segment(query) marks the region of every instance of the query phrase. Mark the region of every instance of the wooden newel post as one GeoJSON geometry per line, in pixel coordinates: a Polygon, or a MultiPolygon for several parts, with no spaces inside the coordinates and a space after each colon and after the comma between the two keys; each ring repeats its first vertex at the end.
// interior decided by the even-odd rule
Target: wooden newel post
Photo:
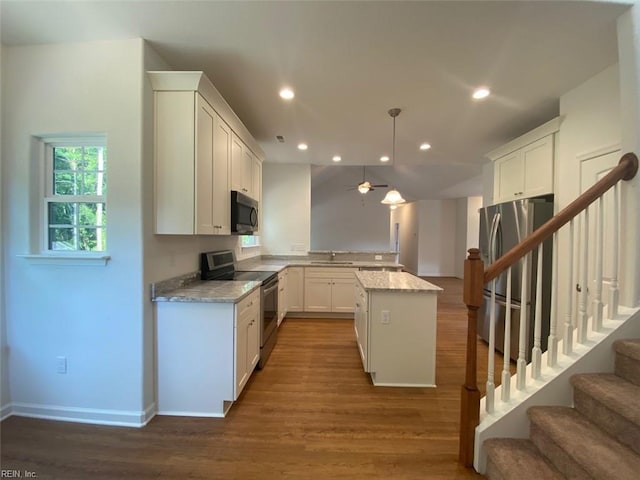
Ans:
{"type": "Polygon", "coordinates": [[[478,249],[474,248],[468,250],[469,255],[464,264],[464,276],[463,299],[468,309],[468,321],[465,380],[461,393],[459,461],[467,467],[473,467],[475,430],[479,423],[480,393],[477,387],[477,368],[476,364],[477,352],[477,322],[478,310],[482,304],[483,298],[484,272],[484,264],[480,258],[478,249]]]}

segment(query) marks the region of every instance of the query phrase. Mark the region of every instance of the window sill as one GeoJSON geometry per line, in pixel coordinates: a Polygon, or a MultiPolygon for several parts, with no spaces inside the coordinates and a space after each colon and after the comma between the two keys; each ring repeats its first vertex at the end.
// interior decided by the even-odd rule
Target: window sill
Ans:
{"type": "Polygon", "coordinates": [[[71,254],[28,254],[26,255],[19,255],[17,256],[23,258],[29,263],[35,265],[61,265],[84,266],[106,266],[111,257],[106,254],[93,255],[71,254]]]}

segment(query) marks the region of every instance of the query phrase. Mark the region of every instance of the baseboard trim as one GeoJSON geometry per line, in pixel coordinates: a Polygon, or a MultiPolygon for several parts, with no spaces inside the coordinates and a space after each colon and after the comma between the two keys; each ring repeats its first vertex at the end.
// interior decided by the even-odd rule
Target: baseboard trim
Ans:
{"type": "Polygon", "coordinates": [[[174,411],[168,410],[166,411],[158,411],[156,415],[163,416],[163,415],[170,416],[179,416],[196,417],[219,418],[224,418],[226,412],[222,413],[197,412],[183,411],[174,411]]]}
{"type": "Polygon", "coordinates": [[[7,405],[3,405],[0,409],[0,422],[13,415],[13,411],[12,404],[5,404],[7,405]]]}
{"type": "Polygon", "coordinates": [[[49,405],[21,403],[13,403],[11,406],[11,415],[52,420],[102,425],[135,427],[139,428],[144,426],[156,415],[156,407],[154,402],[143,411],[134,411],[68,407],[49,405]]]}

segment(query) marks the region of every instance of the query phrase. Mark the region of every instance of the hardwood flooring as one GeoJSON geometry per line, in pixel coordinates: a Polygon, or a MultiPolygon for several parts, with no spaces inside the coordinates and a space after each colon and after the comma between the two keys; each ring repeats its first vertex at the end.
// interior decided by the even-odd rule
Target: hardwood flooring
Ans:
{"type": "Polygon", "coordinates": [[[402,388],[374,387],[362,369],[351,320],[287,318],[280,328],[278,342],[265,369],[254,373],[241,396],[224,419],[156,416],[144,429],[110,427],[12,417],[1,423],[1,468],[35,472],[38,479],[282,479],[467,479],[481,476],[457,463],[460,388],[463,382],[466,326],[466,311],[461,299],[462,282],[448,277],[428,279],[446,289],[438,300],[437,353],[437,388],[402,388]]]}

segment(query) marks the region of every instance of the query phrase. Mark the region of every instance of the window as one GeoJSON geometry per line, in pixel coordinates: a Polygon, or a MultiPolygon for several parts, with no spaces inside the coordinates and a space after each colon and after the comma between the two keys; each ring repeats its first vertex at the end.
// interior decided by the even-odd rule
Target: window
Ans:
{"type": "Polygon", "coordinates": [[[105,252],[107,243],[107,214],[106,203],[107,181],[106,169],[107,165],[107,151],[105,138],[77,138],[45,143],[46,168],[44,200],[44,249],[51,252],[105,252]]]}
{"type": "Polygon", "coordinates": [[[249,235],[244,235],[242,236],[241,237],[241,246],[242,248],[251,247],[258,247],[259,245],[259,236],[249,235]]]}

